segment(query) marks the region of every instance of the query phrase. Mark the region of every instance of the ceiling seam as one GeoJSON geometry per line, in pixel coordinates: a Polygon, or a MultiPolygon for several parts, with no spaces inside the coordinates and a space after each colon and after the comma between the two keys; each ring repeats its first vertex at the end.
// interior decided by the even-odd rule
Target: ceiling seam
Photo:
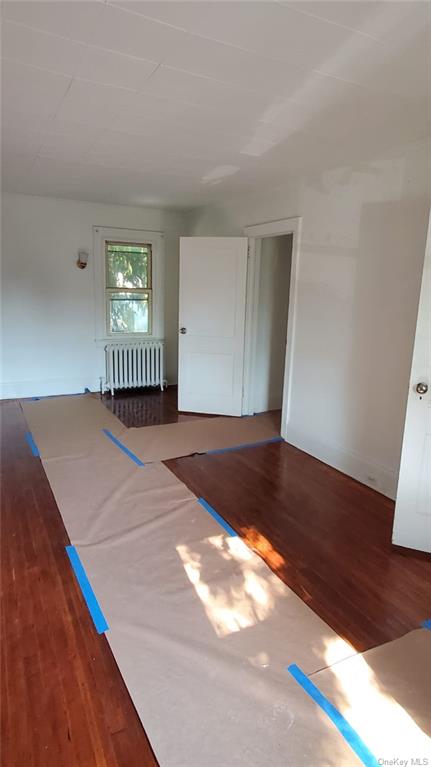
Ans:
{"type": "Polygon", "coordinates": [[[328,19],[293,6],[289,3],[282,0],[275,0],[276,3],[286,8],[295,13],[324,22],[337,27],[363,36],[371,39],[377,42],[382,42],[382,38],[379,37],[365,31],[356,29],[347,25],[328,19]]]}
{"type": "MultiPolygon", "coordinates": [[[[19,22],[12,21],[6,18],[5,22],[41,33],[50,37],[78,44],[84,46],[86,50],[93,49],[108,52],[134,61],[158,64],[156,68],[149,78],[158,70],[161,66],[199,78],[225,85],[243,92],[258,93],[265,88],[249,89],[240,85],[208,75],[166,63],[165,58],[159,61],[143,58],[122,52],[112,48],[108,48],[90,42],[67,37],[19,22]]],[[[107,0],[101,3],[101,11],[104,5],[145,20],[153,22],[206,41],[214,42],[222,46],[254,56],[259,60],[287,66],[288,62],[278,59],[267,57],[254,50],[245,48],[213,38],[207,37],[144,15],[130,9],[114,5],[107,0]]],[[[315,72],[321,76],[326,78],[344,82],[353,86],[368,90],[368,86],[318,69],[309,70],[315,72]]],[[[14,61],[22,65],[59,75],[68,76],[60,72],[24,62],[19,59],[12,59],[6,56],[1,56],[5,60],[14,61]]],[[[116,86],[87,78],[79,77],[78,79],[133,91],[135,89],[128,89],[123,86],[116,86]]],[[[300,74],[307,74],[307,71],[295,67],[294,71],[300,74]]],[[[278,0],[274,0],[282,7],[287,7],[278,0]]],[[[380,42],[376,37],[375,42],[380,42]]],[[[293,12],[296,9],[290,8],[293,12]]],[[[310,16],[312,14],[302,14],[310,16]]],[[[362,34],[354,30],[358,34],[362,34]]]]}
{"type": "MultiPolygon", "coordinates": [[[[200,33],[193,32],[183,27],[179,27],[159,19],[147,16],[136,11],[131,8],[126,8],[122,6],[112,4],[111,0],[106,0],[106,6],[140,18],[183,33],[196,38],[209,42],[213,42],[223,46],[249,54],[254,55],[263,60],[283,65],[286,65],[286,62],[280,59],[264,56],[260,53],[252,49],[246,48],[235,44],[220,40],[217,38],[209,37],[200,33]]],[[[361,32],[354,30],[354,34],[365,36],[361,32]]],[[[282,4],[277,3],[281,7],[287,7],[282,4]]],[[[375,42],[380,43],[376,38],[375,42]]],[[[321,19],[324,24],[325,20],[321,19]]]]}

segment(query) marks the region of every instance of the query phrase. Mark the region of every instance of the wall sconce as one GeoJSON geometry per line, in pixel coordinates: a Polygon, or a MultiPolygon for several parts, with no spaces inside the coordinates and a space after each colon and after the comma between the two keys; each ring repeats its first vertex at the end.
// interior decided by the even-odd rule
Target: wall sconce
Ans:
{"type": "Polygon", "coordinates": [[[87,265],[88,261],[89,255],[88,251],[83,249],[78,251],[78,258],[76,263],[77,263],[78,268],[83,269],[85,269],[87,265]]]}

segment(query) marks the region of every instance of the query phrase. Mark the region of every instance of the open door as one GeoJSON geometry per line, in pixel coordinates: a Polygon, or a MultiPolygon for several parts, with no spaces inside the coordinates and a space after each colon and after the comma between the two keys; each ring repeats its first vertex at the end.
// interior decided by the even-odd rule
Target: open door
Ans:
{"type": "Polygon", "coordinates": [[[431,219],[429,225],[419,308],[405,425],[393,533],[393,543],[399,545],[424,551],[431,552],[431,367],[431,219]]]}
{"type": "Polygon", "coordinates": [[[179,326],[179,361],[178,408],[183,411],[240,416],[242,411],[245,319],[248,239],[244,237],[181,237],[180,242],[179,326]]]}

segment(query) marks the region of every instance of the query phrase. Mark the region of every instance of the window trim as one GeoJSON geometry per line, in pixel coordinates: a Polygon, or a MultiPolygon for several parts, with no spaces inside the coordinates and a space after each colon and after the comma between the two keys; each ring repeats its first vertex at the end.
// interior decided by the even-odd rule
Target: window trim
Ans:
{"type": "MultiPolygon", "coordinates": [[[[94,226],[93,228],[93,236],[95,304],[95,341],[103,343],[115,341],[122,343],[128,343],[139,340],[164,339],[164,267],[165,255],[164,236],[162,232],[115,227],[94,226]],[[114,242],[144,244],[151,244],[151,287],[150,291],[151,313],[151,320],[150,333],[109,333],[109,327],[107,307],[107,296],[106,259],[105,250],[107,241],[114,242]]],[[[123,292],[129,292],[126,288],[123,292]]],[[[142,289],[143,293],[148,290],[142,289]]]]}

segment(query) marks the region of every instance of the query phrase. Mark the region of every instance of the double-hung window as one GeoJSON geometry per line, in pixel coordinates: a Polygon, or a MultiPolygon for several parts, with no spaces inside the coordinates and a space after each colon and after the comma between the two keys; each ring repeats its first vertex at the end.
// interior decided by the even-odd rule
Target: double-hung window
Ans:
{"type": "Polygon", "coordinates": [[[153,326],[152,315],[152,245],[144,242],[125,242],[110,240],[105,240],[105,281],[106,323],[108,335],[143,334],[151,335],[153,326]]]}
{"type": "Polygon", "coordinates": [[[165,280],[164,272],[165,250],[163,233],[149,230],[93,226],[95,293],[95,337],[98,344],[105,345],[107,341],[114,341],[123,344],[144,340],[164,338],[164,308],[165,280]]]}

